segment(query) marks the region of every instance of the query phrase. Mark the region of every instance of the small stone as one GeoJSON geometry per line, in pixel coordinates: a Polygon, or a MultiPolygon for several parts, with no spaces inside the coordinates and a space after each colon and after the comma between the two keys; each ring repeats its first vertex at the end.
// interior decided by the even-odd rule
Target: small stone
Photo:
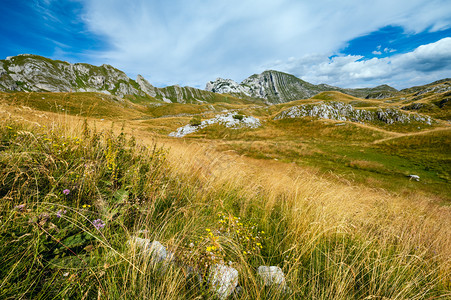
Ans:
{"type": "Polygon", "coordinates": [[[416,181],[420,181],[420,177],[417,175],[408,175],[409,178],[415,180],[416,181]]]}
{"type": "Polygon", "coordinates": [[[169,266],[171,264],[176,260],[174,254],[167,250],[160,242],[156,241],[151,242],[147,239],[137,237],[133,237],[129,242],[130,244],[135,245],[142,249],[144,253],[148,253],[150,256],[151,262],[153,266],[161,265],[163,271],[165,271],[169,266]]]}
{"type": "Polygon", "coordinates": [[[257,271],[258,276],[262,279],[264,285],[268,287],[276,286],[281,290],[286,293],[290,293],[290,290],[286,283],[284,274],[280,267],[276,266],[269,266],[271,267],[264,266],[260,266],[257,271]]]}
{"type": "Polygon", "coordinates": [[[225,265],[217,264],[211,267],[209,275],[209,281],[213,290],[221,300],[224,300],[234,292],[238,284],[238,271],[231,267],[225,265]]]}

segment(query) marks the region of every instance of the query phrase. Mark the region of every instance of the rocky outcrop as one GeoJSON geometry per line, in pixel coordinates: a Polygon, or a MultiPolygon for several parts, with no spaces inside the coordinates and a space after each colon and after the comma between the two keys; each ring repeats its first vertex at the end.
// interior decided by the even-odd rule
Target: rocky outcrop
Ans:
{"type": "Polygon", "coordinates": [[[265,99],[270,103],[278,103],[311,97],[321,91],[321,89],[292,75],[286,73],[275,71],[266,71],[260,74],[255,74],[244,80],[239,84],[230,79],[223,79],[219,78],[214,81],[210,81],[206,86],[206,90],[209,91],[219,93],[227,93],[240,96],[265,99]]]}
{"type": "Polygon", "coordinates": [[[205,90],[217,93],[226,94],[243,94],[249,96],[251,96],[250,90],[247,86],[243,86],[234,81],[230,79],[226,79],[218,78],[214,81],[211,81],[206,84],[206,86],[205,90]]]}
{"type": "Polygon", "coordinates": [[[359,89],[345,89],[323,84],[316,85],[309,83],[289,74],[272,70],[268,70],[260,74],[255,74],[245,79],[239,84],[232,80],[219,78],[214,81],[207,82],[205,90],[218,93],[225,93],[240,96],[265,99],[269,103],[279,103],[288,102],[294,100],[310,98],[321,92],[328,91],[337,91],[357,97],[368,98],[375,98],[380,99],[396,95],[397,90],[387,85],[384,85],[373,88],[359,89]]]}
{"type": "Polygon", "coordinates": [[[184,137],[184,136],[195,132],[198,130],[206,127],[213,124],[219,124],[232,129],[249,128],[257,128],[261,126],[260,119],[250,116],[243,116],[230,112],[226,114],[218,115],[214,118],[202,121],[197,125],[193,125],[189,124],[179,128],[174,132],[170,133],[169,136],[176,137],[184,137]]]}
{"type": "Polygon", "coordinates": [[[414,93],[416,96],[421,95],[432,92],[433,93],[441,93],[449,91],[451,91],[451,78],[444,78],[446,79],[439,80],[426,85],[420,86],[416,86],[409,88],[404,89],[400,91],[401,93],[408,94],[414,93]]]}
{"type": "Polygon", "coordinates": [[[144,92],[152,97],[155,97],[156,95],[156,88],[148,82],[145,78],[138,74],[136,82],[137,82],[142,91],[144,91],[144,92]]]}
{"type": "Polygon", "coordinates": [[[398,123],[404,124],[411,123],[422,123],[430,125],[434,122],[431,117],[418,114],[411,114],[403,112],[398,109],[379,109],[375,110],[354,109],[352,105],[339,102],[326,102],[328,103],[308,104],[293,106],[279,113],[274,119],[277,120],[288,118],[308,117],[306,116],[342,121],[350,121],[363,123],[368,122],[382,122],[388,125],[398,123]]]}

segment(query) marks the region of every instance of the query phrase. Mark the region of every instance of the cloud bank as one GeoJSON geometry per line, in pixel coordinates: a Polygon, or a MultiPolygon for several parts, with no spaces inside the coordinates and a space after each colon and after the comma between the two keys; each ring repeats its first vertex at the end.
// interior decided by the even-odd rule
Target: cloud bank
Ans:
{"type": "Polygon", "coordinates": [[[299,59],[292,59],[286,62],[278,62],[267,65],[267,69],[282,69],[289,73],[293,74],[309,82],[318,84],[325,82],[332,85],[351,87],[360,87],[373,86],[384,83],[400,88],[411,86],[451,76],[451,38],[444,38],[434,43],[420,46],[411,52],[391,56],[382,58],[374,58],[366,60],[362,56],[350,55],[345,55],[335,56],[330,58],[321,54],[305,56],[299,59]]]}
{"type": "MultiPolygon", "coordinates": [[[[349,56],[340,53],[348,41],[370,33],[388,25],[401,26],[409,35],[425,31],[440,31],[451,27],[451,6],[448,0],[394,0],[366,1],[352,0],[336,1],[332,0],[314,1],[283,0],[277,1],[249,0],[219,0],[215,1],[195,0],[188,1],[176,0],[159,1],[131,0],[126,2],[118,0],[80,0],[83,6],[83,21],[91,32],[105,38],[108,43],[107,50],[89,52],[91,61],[102,63],[107,62],[124,70],[131,75],[142,74],[155,85],[178,84],[203,87],[206,82],[217,77],[227,77],[239,81],[253,73],[258,73],[269,67],[281,67],[280,71],[287,71],[306,79],[344,86],[379,83],[387,78],[394,86],[402,86],[417,76],[438,76],[449,71],[449,59],[443,66],[436,55],[449,58],[449,39],[421,47],[410,53],[399,54],[395,52],[389,59],[384,58],[365,60],[358,56],[349,56]],[[404,75],[395,72],[410,72],[404,75]],[[329,60],[330,55],[338,55],[329,60]]],[[[382,53],[385,49],[374,50],[382,53]]]]}

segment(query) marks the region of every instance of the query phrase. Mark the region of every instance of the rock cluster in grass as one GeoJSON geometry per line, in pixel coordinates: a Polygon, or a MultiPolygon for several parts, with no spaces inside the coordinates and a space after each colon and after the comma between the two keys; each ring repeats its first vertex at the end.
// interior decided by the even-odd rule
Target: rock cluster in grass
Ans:
{"type": "MultiPolygon", "coordinates": [[[[183,269],[187,278],[192,277],[196,278],[200,284],[207,283],[212,292],[221,300],[226,300],[231,294],[240,295],[243,289],[238,285],[239,273],[235,268],[221,264],[212,265],[205,280],[196,269],[177,260],[176,256],[165,248],[160,242],[136,237],[132,237],[127,244],[142,250],[142,254],[149,256],[152,266],[161,271],[165,272],[169,266],[177,266],[183,269]]],[[[265,287],[279,291],[283,293],[291,293],[291,289],[287,285],[284,274],[280,267],[276,266],[260,266],[257,270],[257,275],[265,287]]]]}
{"type": "Polygon", "coordinates": [[[430,125],[434,122],[431,117],[418,114],[411,114],[400,111],[402,110],[392,108],[372,110],[356,109],[351,105],[341,102],[326,102],[328,103],[310,104],[306,104],[294,106],[287,109],[278,114],[274,119],[277,120],[289,118],[310,117],[316,117],[322,119],[328,119],[342,121],[350,121],[363,123],[368,122],[382,122],[388,124],[392,124],[397,123],[406,124],[414,122],[419,123],[423,123],[430,125]]]}
{"type": "Polygon", "coordinates": [[[241,120],[235,117],[236,113],[230,112],[226,114],[218,115],[214,118],[202,121],[199,125],[195,126],[189,124],[179,128],[174,132],[170,133],[169,136],[176,137],[182,137],[188,134],[194,133],[198,130],[206,127],[213,124],[219,124],[232,129],[249,128],[257,128],[261,126],[261,123],[259,119],[251,116],[244,116],[241,120]]]}

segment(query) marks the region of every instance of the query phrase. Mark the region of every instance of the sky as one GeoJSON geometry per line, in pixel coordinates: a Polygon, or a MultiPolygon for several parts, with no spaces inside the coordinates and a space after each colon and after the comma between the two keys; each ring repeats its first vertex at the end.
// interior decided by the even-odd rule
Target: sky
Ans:
{"type": "Polygon", "coordinates": [[[34,54],[75,63],[82,62],[96,65],[109,64],[123,71],[134,80],[139,73],[157,87],[176,84],[204,88],[206,83],[217,78],[228,78],[240,82],[249,76],[268,70],[276,70],[289,73],[314,84],[324,83],[345,88],[368,87],[387,84],[399,89],[428,83],[451,76],[451,0],[445,0],[314,0],[126,0],[1,0],[0,11],[0,59],[24,53],[34,54]]]}

